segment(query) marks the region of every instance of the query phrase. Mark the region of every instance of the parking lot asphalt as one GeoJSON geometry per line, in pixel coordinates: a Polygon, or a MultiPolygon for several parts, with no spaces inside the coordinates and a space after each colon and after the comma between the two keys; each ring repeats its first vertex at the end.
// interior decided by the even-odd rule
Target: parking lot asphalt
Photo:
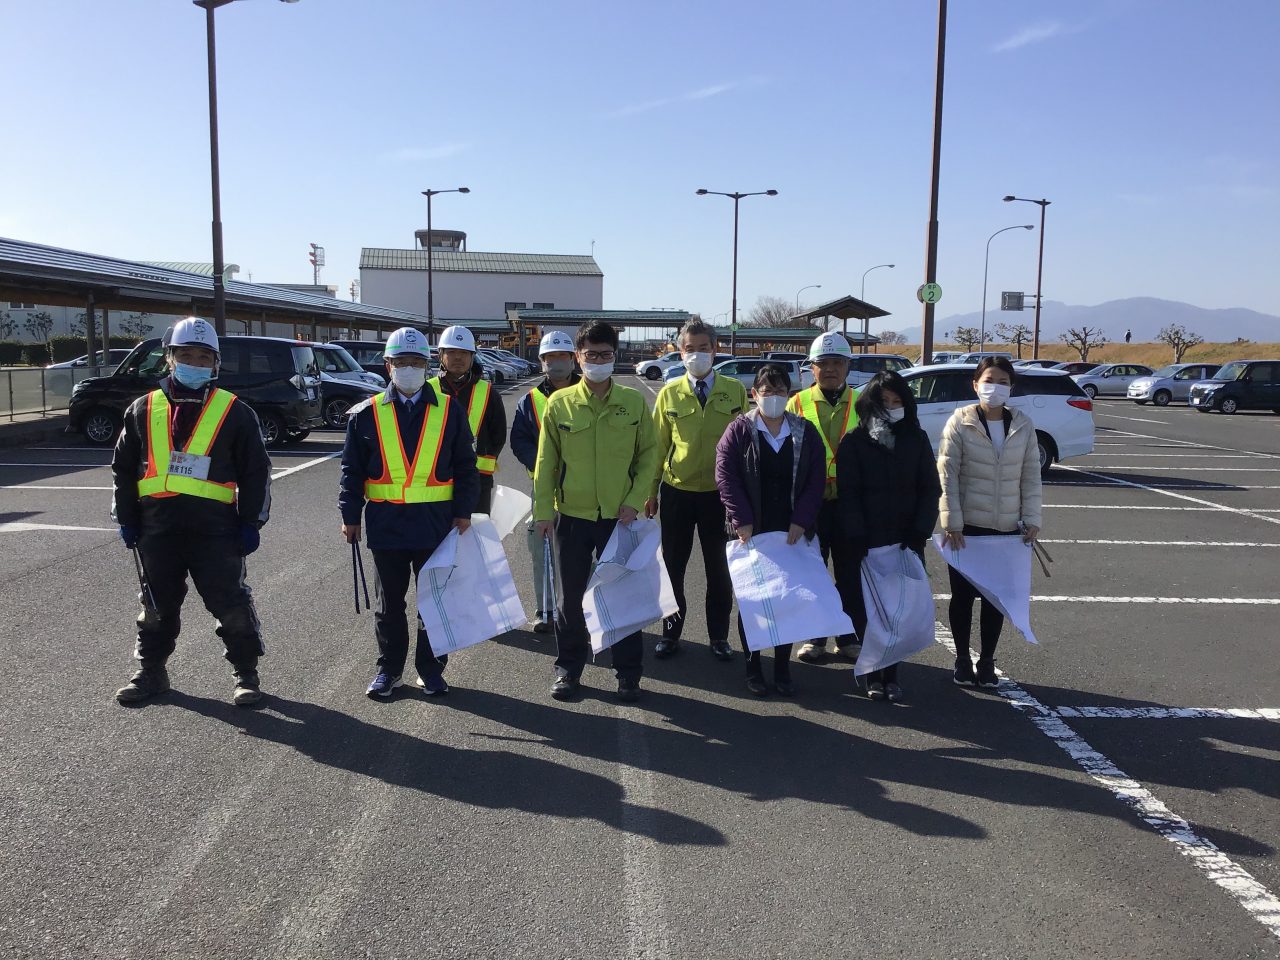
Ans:
{"type": "MultiPolygon", "coordinates": [[[[364,698],[376,655],[370,615],[353,611],[350,554],[339,535],[336,502],[340,434],[322,432],[274,454],[273,518],[248,566],[267,645],[262,709],[232,707],[230,670],[193,592],[171,671],[175,692],[137,710],[118,707],[111,694],[129,676],[137,581],[109,518],[109,453],[69,439],[0,451],[0,637],[10,670],[0,717],[0,946],[12,957],[728,957],[1241,958],[1280,957],[1280,667],[1275,656],[1280,590],[1280,416],[1220,415],[1099,400],[1096,453],[1055,468],[1046,484],[1043,537],[1055,560],[1051,579],[1034,572],[1036,647],[1007,627],[998,655],[1006,679],[995,693],[953,686],[946,640],[903,667],[904,704],[873,703],[857,692],[849,664],[796,665],[794,701],[747,695],[740,653],[727,665],[711,659],[696,599],[680,655],[646,663],[645,696],[636,706],[615,703],[611,671],[589,666],[582,702],[562,705],[547,698],[555,643],[519,630],[450,658],[450,696],[435,702],[406,687],[388,704],[364,698]]],[[[529,610],[531,565],[519,530],[504,545],[529,610]]],[[[500,482],[528,490],[527,476],[508,451],[500,458],[500,482]]],[[[929,556],[935,595],[946,596],[946,571],[929,556]]],[[[691,599],[704,589],[696,555],[687,584],[691,599]]],[[[509,414],[524,389],[505,392],[509,414]]]]}

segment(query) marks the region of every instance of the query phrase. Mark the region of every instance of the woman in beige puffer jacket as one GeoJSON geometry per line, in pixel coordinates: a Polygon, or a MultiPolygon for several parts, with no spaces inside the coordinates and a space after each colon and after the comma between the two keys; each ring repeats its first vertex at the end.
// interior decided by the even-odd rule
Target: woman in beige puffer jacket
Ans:
{"type": "MultiPolygon", "coordinates": [[[[945,543],[962,550],[966,537],[1023,533],[1025,539],[1034,538],[1040,529],[1042,498],[1039,451],[1034,424],[1028,416],[1006,405],[1016,374],[1011,364],[1003,358],[988,358],[978,366],[973,384],[981,402],[957,409],[945,426],[939,446],[938,467],[941,485],[940,518],[945,543]]],[[[981,647],[976,673],[969,651],[973,603],[980,595],[975,586],[949,566],[951,593],[948,617],[957,652],[954,681],[962,685],[998,686],[993,657],[1004,619],[998,609],[983,597],[980,618],[981,647]]]]}

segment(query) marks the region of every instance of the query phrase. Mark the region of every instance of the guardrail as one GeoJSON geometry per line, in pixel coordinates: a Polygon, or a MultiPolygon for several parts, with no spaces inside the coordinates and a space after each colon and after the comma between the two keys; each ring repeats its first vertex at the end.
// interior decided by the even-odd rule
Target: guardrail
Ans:
{"type": "Polygon", "coordinates": [[[12,367],[0,369],[0,415],[11,422],[20,417],[39,416],[61,413],[68,409],[71,394],[76,382],[104,373],[106,368],[55,368],[12,367]]]}

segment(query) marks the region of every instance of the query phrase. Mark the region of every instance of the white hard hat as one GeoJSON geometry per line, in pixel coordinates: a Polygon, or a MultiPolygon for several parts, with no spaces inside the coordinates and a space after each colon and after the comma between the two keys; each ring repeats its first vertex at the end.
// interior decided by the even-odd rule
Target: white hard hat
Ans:
{"type": "Polygon", "coordinates": [[[538,353],[539,357],[551,352],[574,352],[575,348],[572,338],[566,333],[562,331],[553,331],[545,334],[541,339],[538,353]]]}
{"type": "Polygon", "coordinates": [[[455,349],[464,350],[474,353],[476,349],[475,339],[471,331],[465,327],[455,325],[445,329],[441,335],[438,345],[440,349],[455,349]]]}
{"type": "Polygon", "coordinates": [[[384,358],[389,359],[399,356],[416,355],[430,360],[429,347],[426,336],[417,329],[410,327],[404,327],[391,332],[384,346],[384,358]]]}
{"type": "Polygon", "coordinates": [[[809,352],[809,358],[811,362],[827,358],[836,358],[851,359],[852,351],[848,342],[840,333],[828,332],[820,335],[812,341],[809,352]]]}
{"type": "Polygon", "coordinates": [[[163,339],[164,346],[171,348],[182,346],[200,346],[212,350],[215,354],[220,356],[218,336],[212,324],[202,318],[188,317],[179,321],[167,330],[163,339]]]}

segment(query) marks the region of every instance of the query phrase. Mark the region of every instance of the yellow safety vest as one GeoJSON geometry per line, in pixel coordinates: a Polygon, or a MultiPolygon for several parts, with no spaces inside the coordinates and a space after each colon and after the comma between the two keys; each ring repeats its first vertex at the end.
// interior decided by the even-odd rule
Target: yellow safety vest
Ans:
{"type": "Polygon", "coordinates": [[[375,398],[373,405],[380,454],[384,467],[382,477],[366,481],[364,490],[367,500],[402,504],[451,501],[453,497],[453,480],[439,481],[436,472],[448,417],[449,402],[447,396],[437,393],[437,403],[428,404],[418,444],[412,463],[408,463],[399,429],[395,402],[384,402],[382,397],[375,398]],[[430,450],[430,462],[424,462],[423,452],[430,450]]]}
{"type": "MultiPolygon", "coordinates": [[[[478,438],[478,431],[484,417],[491,396],[491,383],[485,380],[477,380],[470,396],[467,414],[470,428],[473,436],[478,438]]],[[[493,456],[481,456],[477,455],[477,469],[482,474],[493,475],[497,469],[497,458],[493,456]]],[[[448,395],[444,390],[440,377],[428,380],[438,398],[447,399],[448,395]]]]}
{"type": "MultiPolygon", "coordinates": [[[[549,397],[538,388],[534,388],[529,394],[534,415],[535,425],[539,434],[541,433],[542,425],[542,421],[548,401],[549,397]]],[[[531,478],[533,475],[533,470],[526,470],[531,478]]]]}
{"type": "MultiPolygon", "coordinates": [[[[811,423],[822,440],[825,449],[826,465],[826,482],[830,484],[836,481],[836,454],[827,435],[822,426],[813,392],[814,387],[796,394],[797,406],[802,416],[811,423]]],[[[840,433],[841,438],[851,429],[851,421],[856,427],[856,422],[852,418],[855,396],[851,393],[840,433]]]]}
{"type": "MultiPolygon", "coordinates": [[[[146,471],[138,483],[139,497],[167,498],[182,494],[205,498],[228,504],[235,503],[237,488],[236,482],[221,483],[168,473],[173,446],[171,404],[162,390],[157,389],[148,394],[148,463],[146,471]]],[[[235,398],[234,394],[216,387],[209,395],[194,430],[183,451],[192,455],[207,456],[235,398]]]]}

